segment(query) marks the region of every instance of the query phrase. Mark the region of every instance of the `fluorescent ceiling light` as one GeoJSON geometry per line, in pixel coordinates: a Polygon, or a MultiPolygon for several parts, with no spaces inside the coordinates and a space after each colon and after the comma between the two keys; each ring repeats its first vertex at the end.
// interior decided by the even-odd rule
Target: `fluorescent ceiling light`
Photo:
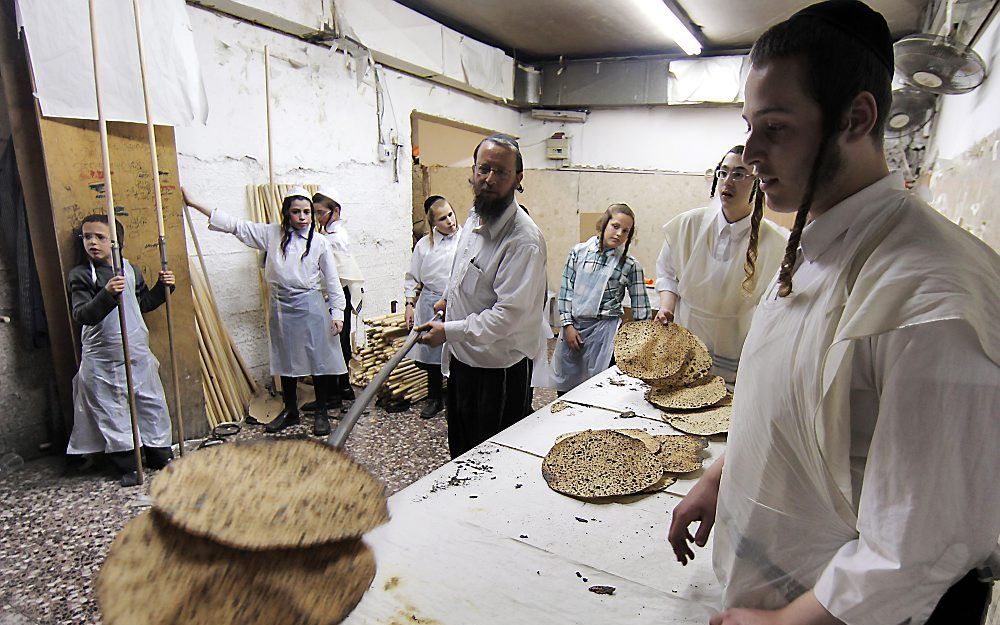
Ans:
{"type": "Polygon", "coordinates": [[[664,0],[632,0],[633,4],[643,13],[647,20],[658,28],[678,45],[688,56],[695,56],[701,54],[702,46],[695,36],[689,31],[687,27],[666,4],[664,0]]]}

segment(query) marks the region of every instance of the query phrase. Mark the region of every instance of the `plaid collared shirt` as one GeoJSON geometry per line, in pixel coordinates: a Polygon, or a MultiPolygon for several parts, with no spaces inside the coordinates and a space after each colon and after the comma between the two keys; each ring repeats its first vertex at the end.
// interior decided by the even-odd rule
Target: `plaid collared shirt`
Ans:
{"type": "MultiPolygon", "coordinates": [[[[598,318],[612,318],[621,317],[623,313],[622,303],[626,287],[629,292],[634,320],[643,320],[651,317],[651,310],[645,287],[643,269],[636,259],[627,255],[622,263],[610,249],[603,252],[598,251],[597,246],[591,245],[581,252],[586,255],[582,262],[585,271],[598,271],[610,262],[617,263],[606,285],[599,309],[598,318]]],[[[577,248],[575,246],[570,252],[563,270],[558,300],[561,326],[573,324],[572,310],[573,286],[575,282],[578,256],[577,248]]]]}

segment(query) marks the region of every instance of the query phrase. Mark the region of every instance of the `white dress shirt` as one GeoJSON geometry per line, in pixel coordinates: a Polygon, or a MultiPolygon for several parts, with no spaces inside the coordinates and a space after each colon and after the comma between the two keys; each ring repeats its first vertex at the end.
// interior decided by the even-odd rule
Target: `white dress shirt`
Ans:
{"type": "Polygon", "coordinates": [[[334,256],[326,237],[314,232],[308,255],[302,258],[307,243],[308,229],[291,232],[285,254],[281,249],[282,228],[280,224],[270,224],[258,223],[234,217],[216,209],[212,213],[209,223],[209,229],[231,233],[247,246],[267,252],[264,279],[271,289],[296,291],[313,290],[327,290],[332,320],[343,321],[346,302],[340,283],[334,256]]]}
{"type": "MultiPolygon", "coordinates": [[[[720,205],[715,226],[712,231],[713,239],[711,250],[711,254],[714,259],[722,263],[728,263],[741,247],[741,243],[749,236],[751,220],[749,215],[733,223],[728,222],[720,205]]],[[[677,270],[673,265],[671,258],[672,251],[669,242],[665,240],[662,246],[656,262],[656,276],[654,285],[656,292],[669,291],[678,294],[678,279],[677,270]]]]}
{"type": "Polygon", "coordinates": [[[542,342],[538,321],[544,305],[546,289],[546,247],[543,235],[530,218],[513,199],[502,214],[491,222],[483,222],[473,209],[458,239],[454,264],[445,296],[447,306],[444,327],[446,340],[443,361],[446,367],[451,354],[466,365],[483,368],[507,368],[526,358],[535,358],[542,342]]]}
{"type": "Polygon", "coordinates": [[[460,230],[445,236],[436,229],[432,229],[432,234],[421,238],[417,243],[413,251],[409,269],[404,278],[404,295],[408,300],[416,297],[418,285],[422,284],[425,290],[430,293],[443,294],[448,284],[453,264],[459,238],[460,230]],[[433,236],[434,246],[429,244],[433,236]]]}
{"type": "Polygon", "coordinates": [[[339,253],[350,253],[350,238],[342,219],[327,224],[325,236],[333,251],[339,253]]]}

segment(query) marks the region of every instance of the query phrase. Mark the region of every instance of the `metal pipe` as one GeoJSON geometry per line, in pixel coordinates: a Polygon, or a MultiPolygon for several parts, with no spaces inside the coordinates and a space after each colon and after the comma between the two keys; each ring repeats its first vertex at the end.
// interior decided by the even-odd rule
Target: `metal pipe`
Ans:
{"type": "MultiPolygon", "coordinates": [[[[354,401],[346,415],[327,440],[327,444],[337,448],[342,448],[346,442],[347,438],[363,412],[375,397],[379,389],[386,381],[394,369],[418,341],[423,334],[414,329],[400,348],[386,363],[375,377],[354,401]]],[[[444,313],[440,311],[435,314],[433,320],[443,320],[444,313]]]]}

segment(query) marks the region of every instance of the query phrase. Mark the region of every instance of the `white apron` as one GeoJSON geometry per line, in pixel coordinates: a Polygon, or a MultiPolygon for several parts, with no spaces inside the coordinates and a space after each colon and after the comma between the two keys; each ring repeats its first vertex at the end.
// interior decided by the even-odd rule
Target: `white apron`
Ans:
{"type": "Polygon", "coordinates": [[[859,536],[850,469],[850,390],[855,342],[903,327],[949,319],[964,319],[975,329],[987,355],[996,362],[1000,359],[1000,334],[994,321],[1000,316],[1000,304],[982,281],[1000,279],[995,255],[971,244],[968,235],[902,190],[898,201],[886,204],[836,260],[840,270],[816,274],[810,283],[797,283],[791,297],[774,300],[769,297],[758,306],[747,338],[735,397],[734,414],[718,503],[713,550],[715,570],[725,588],[724,606],[779,609],[813,586],[838,549],[859,536]],[[950,266],[928,267],[921,241],[938,241],[962,256],[950,266]]]}
{"type": "Polygon", "coordinates": [[[692,212],[688,219],[677,218],[665,226],[665,234],[674,256],[678,280],[679,301],[675,313],[676,322],[686,327],[703,340],[713,356],[713,373],[723,376],[729,384],[734,383],[744,340],[749,329],[755,306],[779,265],[784,251],[785,240],[771,223],[762,219],[758,241],[758,256],[755,266],[756,284],[752,296],[744,295],[742,287],[746,254],[749,243],[748,235],[740,242],[730,261],[723,263],[712,256],[712,249],[721,205],[716,201],[707,208],[692,212]]]}
{"type": "MultiPolygon", "coordinates": [[[[106,453],[132,451],[133,443],[118,309],[113,309],[98,325],[84,325],[81,332],[81,362],[79,370],[73,380],[74,424],[66,454],[106,453]]],[[[141,445],[151,447],[167,447],[171,445],[171,425],[162,385],[158,373],[158,361],[149,349],[147,328],[143,320],[135,292],[136,284],[133,270],[128,261],[123,259],[126,286],[121,298],[127,326],[138,422],[141,445]]],[[[96,270],[92,267],[92,275],[96,284],[96,270]]]]}
{"type": "MultiPolygon", "coordinates": [[[[443,293],[434,292],[425,287],[421,290],[414,307],[414,328],[433,319],[435,313],[433,308],[434,304],[443,297],[443,293]]],[[[411,350],[409,357],[424,364],[441,366],[443,345],[433,346],[417,343],[411,350]]]]}
{"type": "Polygon", "coordinates": [[[330,329],[331,317],[322,293],[318,289],[300,290],[282,289],[272,286],[269,300],[270,322],[270,367],[272,376],[302,377],[313,375],[340,375],[348,372],[339,341],[330,329]]]}
{"type": "Polygon", "coordinates": [[[554,337],[548,319],[547,309],[542,316],[540,328],[542,343],[537,354],[532,360],[532,374],[530,384],[531,388],[552,388],[554,385],[552,371],[549,361],[548,354],[548,340],[554,337]]]}
{"type": "Polygon", "coordinates": [[[351,298],[351,310],[345,310],[345,319],[351,314],[351,324],[353,335],[351,344],[355,347],[363,347],[366,343],[366,334],[364,324],[360,316],[362,310],[364,295],[364,278],[359,265],[353,255],[349,250],[349,236],[341,219],[327,226],[331,229],[325,234],[331,245],[341,285],[349,291],[351,298]]]}
{"type": "Polygon", "coordinates": [[[596,272],[584,270],[586,251],[590,248],[597,249],[599,239],[595,236],[575,247],[577,257],[571,309],[574,326],[583,340],[583,347],[578,351],[568,347],[565,338],[565,327],[560,331],[551,366],[551,384],[559,391],[568,391],[608,368],[613,354],[613,338],[620,324],[620,318],[597,318],[601,302],[609,279],[623,257],[621,247],[615,252],[613,260],[596,272]]]}

